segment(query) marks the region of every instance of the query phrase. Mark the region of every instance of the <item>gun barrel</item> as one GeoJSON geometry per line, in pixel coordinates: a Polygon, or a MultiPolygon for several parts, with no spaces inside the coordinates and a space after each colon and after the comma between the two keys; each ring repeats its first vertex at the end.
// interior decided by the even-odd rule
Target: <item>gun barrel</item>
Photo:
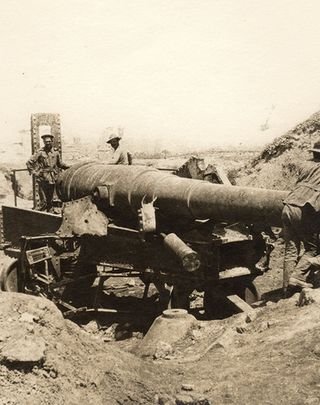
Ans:
{"type": "Polygon", "coordinates": [[[59,176],[57,183],[57,192],[62,201],[68,201],[80,198],[91,194],[99,187],[107,185],[112,195],[112,204],[119,210],[132,211],[136,214],[144,197],[150,201],[156,198],[155,206],[169,218],[210,219],[229,222],[259,223],[274,226],[281,226],[281,213],[283,206],[282,202],[288,192],[255,188],[214,184],[200,180],[181,178],[170,173],[164,173],[154,168],[138,166],[112,165],[96,162],[86,162],[74,165],[59,176]]]}

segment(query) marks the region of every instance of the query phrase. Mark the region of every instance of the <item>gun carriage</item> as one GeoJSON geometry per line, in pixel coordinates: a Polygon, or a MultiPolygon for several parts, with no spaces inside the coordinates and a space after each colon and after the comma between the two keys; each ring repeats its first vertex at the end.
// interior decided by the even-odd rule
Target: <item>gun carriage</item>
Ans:
{"type": "MultiPolygon", "coordinates": [[[[97,280],[97,290],[101,292],[104,282],[110,277],[139,277],[145,285],[144,300],[148,296],[149,285],[154,283],[159,293],[161,307],[188,307],[190,294],[195,290],[204,292],[204,305],[208,315],[215,316],[221,298],[236,294],[250,304],[259,299],[259,293],[253,280],[269,268],[269,260],[272,247],[265,229],[271,226],[280,226],[282,202],[286,192],[208,183],[207,181],[183,178],[148,167],[134,166],[114,166],[96,162],[78,163],[60,174],[56,187],[58,196],[63,201],[62,216],[35,211],[3,206],[2,211],[2,247],[15,260],[3,273],[2,289],[42,295],[52,299],[68,314],[87,309],[82,306],[76,306],[71,296],[89,288],[97,280]]],[[[96,310],[99,306],[97,295],[91,306],[96,310]]]]}

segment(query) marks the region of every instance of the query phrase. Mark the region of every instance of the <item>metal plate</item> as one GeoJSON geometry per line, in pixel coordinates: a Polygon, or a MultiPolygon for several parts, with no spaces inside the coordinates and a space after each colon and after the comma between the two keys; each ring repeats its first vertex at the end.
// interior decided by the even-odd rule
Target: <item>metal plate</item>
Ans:
{"type": "Polygon", "coordinates": [[[46,247],[41,247],[39,248],[26,251],[26,256],[29,264],[32,265],[46,260],[51,258],[50,250],[49,250],[48,246],[44,246],[46,247]]]}
{"type": "Polygon", "coordinates": [[[3,243],[5,244],[9,243],[14,247],[20,247],[20,240],[21,236],[35,236],[55,233],[59,229],[61,222],[61,217],[53,214],[14,207],[6,206],[2,206],[2,221],[3,243]]]}

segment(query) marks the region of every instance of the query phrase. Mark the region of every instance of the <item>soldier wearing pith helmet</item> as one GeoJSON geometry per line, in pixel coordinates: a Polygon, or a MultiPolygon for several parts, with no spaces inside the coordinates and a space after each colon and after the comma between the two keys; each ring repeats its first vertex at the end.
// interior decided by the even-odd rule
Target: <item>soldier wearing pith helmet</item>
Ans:
{"type": "Polygon", "coordinates": [[[114,131],[110,133],[110,134],[107,141],[106,142],[110,145],[112,149],[112,153],[110,159],[106,162],[109,164],[114,164],[119,165],[117,164],[127,165],[131,164],[131,154],[120,145],[120,141],[122,137],[117,133],[114,131]]]}
{"type": "Polygon", "coordinates": [[[52,202],[54,194],[55,186],[58,174],[61,169],[66,169],[70,166],[62,162],[59,151],[53,146],[54,136],[52,135],[50,126],[41,126],[39,129],[39,135],[41,136],[44,146],[37,151],[26,163],[29,173],[34,175],[39,186],[40,210],[50,212],[52,209],[52,202]]]}

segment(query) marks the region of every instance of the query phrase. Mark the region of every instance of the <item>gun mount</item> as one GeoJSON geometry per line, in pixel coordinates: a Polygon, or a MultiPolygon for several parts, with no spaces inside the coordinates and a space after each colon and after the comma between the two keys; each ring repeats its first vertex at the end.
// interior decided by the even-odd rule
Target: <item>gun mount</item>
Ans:
{"type": "MultiPolygon", "coordinates": [[[[135,166],[113,166],[95,162],[88,162],[75,165],[60,175],[57,184],[57,192],[64,205],[61,217],[40,213],[43,226],[42,237],[32,224],[31,214],[23,213],[23,225],[17,231],[11,226],[13,217],[18,215],[17,209],[3,208],[3,244],[7,244],[6,251],[18,260],[4,273],[3,289],[46,295],[70,313],[78,311],[69,295],[83,289],[87,291],[98,276],[98,294],[109,277],[139,277],[145,285],[144,300],[148,297],[149,286],[152,282],[160,293],[160,307],[188,307],[190,294],[195,290],[204,292],[204,305],[208,314],[215,316],[221,299],[236,294],[249,303],[259,299],[259,294],[253,280],[269,268],[269,258],[272,247],[265,229],[269,226],[279,226],[283,200],[286,192],[208,183],[206,181],[182,178],[150,168],[135,166]]],[[[93,306],[96,310],[99,306],[95,298],[93,306]]]]}

